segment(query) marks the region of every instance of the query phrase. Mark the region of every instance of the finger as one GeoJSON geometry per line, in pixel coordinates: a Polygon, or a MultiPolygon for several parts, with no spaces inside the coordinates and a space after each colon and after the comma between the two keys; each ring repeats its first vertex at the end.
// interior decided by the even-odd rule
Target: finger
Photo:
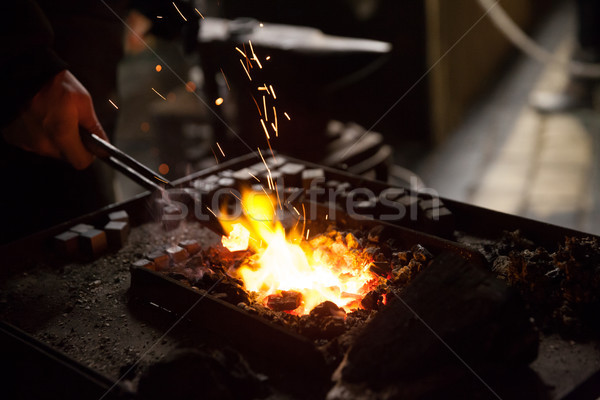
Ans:
{"type": "Polygon", "coordinates": [[[70,163],[73,167],[80,170],[89,166],[93,160],[93,156],[84,146],[79,135],[78,120],[76,112],[72,112],[61,117],[46,126],[50,131],[49,136],[64,159],[70,163]]]}
{"type": "Polygon", "coordinates": [[[57,158],[61,158],[60,150],[44,135],[40,133],[44,130],[42,130],[41,126],[29,126],[30,124],[20,118],[18,118],[3,131],[4,140],[8,143],[27,151],[43,156],[57,158]]]}
{"type": "MultiPolygon", "coordinates": [[[[82,91],[83,95],[79,96],[77,100],[76,105],[79,117],[79,125],[87,131],[98,136],[104,140],[109,141],[108,137],[105,132],[97,117],[93,106],[93,102],[86,90],[82,86],[82,91]]],[[[77,79],[74,76],[73,79],[77,79]]]]}

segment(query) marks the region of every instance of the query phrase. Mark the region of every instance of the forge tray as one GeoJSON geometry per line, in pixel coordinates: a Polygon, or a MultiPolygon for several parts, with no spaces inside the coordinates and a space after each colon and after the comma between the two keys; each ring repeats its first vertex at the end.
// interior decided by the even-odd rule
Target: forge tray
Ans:
{"type": "MultiPolygon", "coordinates": [[[[311,366],[310,371],[319,376],[328,371],[313,343],[305,338],[260,319],[214,297],[200,293],[162,275],[142,268],[129,269],[129,264],[144,253],[135,247],[135,242],[156,234],[155,246],[163,243],[170,233],[161,232],[155,209],[156,194],[144,193],[128,201],[113,205],[2,247],[2,297],[0,301],[0,314],[7,327],[1,330],[3,346],[11,346],[16,336],[33,356],[29,358],[32,363],[42,360],[50,364],[67,361],[69,371],[83,371],[82,386],[105,388],[112,383],[119,383],[110,395],[124,398],[132,394],[119,378],[133,366],[132,373],[159,359],[171,350],[182,345],[196,345],[206,339],[189,338],[184,332],[168,330],[174,321],[181,319],[181,331],[198,332],[198,321],[206,330],[220,333],[222,342],[261,353],[289,363],[289,368],[311,366]],[[124,210],[128,212],[132,227],[129,243],[118,252],[105,255],[95,262],[66,261],[57,255],[52,246],[52,237],[79,223],[103,226],[109,212],[124,210]],[[13,304],[27,299],[27,305],[19,309],[13,304]],[[133,364],[142,356],[147,360],[139,366],[133,364]],[[48,348],[53,348],[60,356],[49,354],[48,348]],[[112,358],[97,355],[106,351],[112,358]],[[65,310],[62,303],[74,305],[65,310]],[[70,283],[64,281],[73,277],[77,278],[70,283]],[[157,318],[157,309],[163,315],[157,318]]],[[[497,212],[441,198],[453,215],[450,233],[423,219],[386,224],[385,231],[407,246],[419,242],[435,254],[445,251],[457,252],[464,257],[485,262],[470,243],[497,242],[504,231],[520,230],[524,236],[549,249],[555,249],[565,236],[583,237],[592,235],[497,212]]],[[[600,352],[595,344],[570,342],[554,335],[542,338],[539,358],[531,367],[548,384],[555,388],[549,392],[554,399],[590,393],[598,395],[598,388],[593,386],[598,377],[600,352]]],[[[354,187],[364,187],[378,193],[390,186],[383,183],[286,157],[287,161],[323,171],[328,181],[348,182],[354,187]]],[[[228,170],[237,171],[260,162],[258,157],[251,154],[177,180],[174,184],[188,187],[191,182],[228,170]]],[[[357,216],[351,220],[338,219],[339,224],[374,224],[357,216]]],[[[62,386],[58,379],[54,383],[43,380],[48,393],[62,386]]],[[[316,233],[321,228],[317,224],[324,219],[318,217],[313,228],[316,233]]],[[[319,209],[320,217],[328,211],[319,209]]]]}

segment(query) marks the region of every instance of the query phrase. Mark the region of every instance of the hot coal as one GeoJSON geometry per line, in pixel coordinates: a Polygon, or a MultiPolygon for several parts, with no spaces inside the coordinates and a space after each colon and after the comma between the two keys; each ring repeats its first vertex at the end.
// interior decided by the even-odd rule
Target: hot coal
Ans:
{"type": "Polygon", "coordinates": [[[292,291],[281,291],[280,293],[267,296],[267,306],[271,309],[275,311],[290,311],[294,310],[300,306],[302,301],[302,294],[298,292],[292,291]]]}

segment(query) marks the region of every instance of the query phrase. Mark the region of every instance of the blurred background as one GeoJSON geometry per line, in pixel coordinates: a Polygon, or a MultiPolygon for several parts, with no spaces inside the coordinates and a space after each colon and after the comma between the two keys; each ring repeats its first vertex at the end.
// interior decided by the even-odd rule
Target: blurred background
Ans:
{"type": "MultiPolygon", "coordinates": [[[[327,35],[368,39],[391,43],[391,50],[371,57],[348,51],[335,53],[285,47],[282,43],[261,46],[259,39],[254,48],[263,58],[273,50],[273,66],[264,75],[276,81],[282,97],[292,117],[273,146],[275,151],[401,185],[432,188],[444,197],[581,230],[600,235],[600,118],[594,106],[543,114],[531,106],[531,96],[539,91],[560,92],[568,84],[569,74],[558,64],[541,64],[520,53],[489,20],[476,0],[361,0],[299,1],[253,0],[249,1],[199,0],[194,4],[202,16],[197,46],[186,56],[179,46],[145,34],[142,41],[129,31],[125,38],[126,55],[119,68],[117,145],[144,163],[173,179],[255,149],[252,127],[259,129],[258,119],[247,116],[257,108],[243,83],[247,78],[232,44],[250,29],[273,29],[280,25],[315,28],[327,35]],[[227,40],[215,39],[223,25],[229,28],[227,40]],[[255,19],[259,28],[241,17],[255,19]]],[[[571,0],[504,0],[500,3],[514,21],[540,44],[564,60],[568,60],[575,44],[575,7],[571,0]]],[[[143,190],[120,175],[116,183],[119,202],[143,190]]],[[[131,13],[127,22],[137,32],[153,22],[140,14],[131,13]]]]}

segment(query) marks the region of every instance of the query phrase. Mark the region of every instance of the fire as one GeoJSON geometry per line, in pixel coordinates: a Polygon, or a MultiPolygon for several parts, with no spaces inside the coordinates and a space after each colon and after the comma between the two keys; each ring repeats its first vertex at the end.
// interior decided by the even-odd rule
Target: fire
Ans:
{"type": "Polygon", "coordinates": [[[231,251],[244,250],[249,247],[256,253],[252,256],[247,258],[240,268],[233,272],[237,277],[241,278],[246,289],[257,293],[259,301],[266,302],[267,296],[281,294],[284,290],[302,293],[302,304],[292,313],[299,314],[306,314],[320,303],[328,300],[348,310],[356,309],[364,295],[377,285],[377,277],[369,269],[372,259],[360,250],[359,245],[355,238],[351,235],[343,239],[320,235],[310,241],[304,240],[302,233],[295,229],[286,234],[285,229],[276,217],[276,204],[273,198],[264,193],[245,192],[242,197],[243,217],[230,221],[222,217],[221,222],[229,237],[222,237],[222,244],[231,251]]]}

